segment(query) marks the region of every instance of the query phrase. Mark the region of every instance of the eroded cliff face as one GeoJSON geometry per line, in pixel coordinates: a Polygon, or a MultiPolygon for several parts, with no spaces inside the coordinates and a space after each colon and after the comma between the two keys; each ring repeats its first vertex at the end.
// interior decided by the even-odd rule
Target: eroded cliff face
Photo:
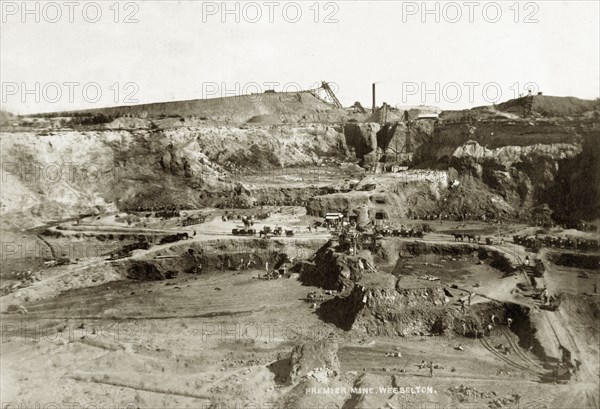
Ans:
{"type": "Polygon", "coordinates": [[[574,158],[582,152],[580,143],[570,144],[565,143],[545,144],[538,144],[526,146],[509,146],[493,149],[487,149],[476,143],[472,142],[458,147],[450,158],[449,166],[456,169],[462,180],[466,182],[467,187],[477,185],[466,180],[465,176],[481,181],[488,188],[502,197],[506,203],[518,213],[519,208],[530,209],[543,202],[543,193],[551,189],[556,183],[557,176],[562,162],[574,158]]]}
{"type": "Polygon", "coordinates": [[[367,251],[361,251],[356,255],[350,255],[345,252],[348,250],[348,243],[342,244],[338,241],[331,240],[320,248],[315,254],[314,263],[310,264],[306,264],[302,266],[301,279],[304,284],[318,286],[325,289],[338,291],[342,291],[343,288],[350,288],[363,277],[363,275],[373,271],[374,267],[374,263],[371,254],[367,251]]]}
{"type": "Polygon", "coordinates": [[[461,330],[460,322],[465,321],[469,328],[483,328],[482,318],[494,314],[501,316],[502,306],[495,303],[484,303],[473,305],[467,314],[462,314],[456,309],[448,308],[449,301],[442,286],[431,286],[419,288],[403,288],[399,282],[392,279],[386,283],[380,282],[376,286],[354,285],[350,293],[343,298],[339,296],[322,304],[318,312],[325,321],[334,323],[345,330],[372,335],[399,336],[426,335],[442,335],[451,336],[461,330]]]}
{"type": "Polygon", "coordinates": [[[40,220],[57,219],[91,213],[121,209],[158,209],[164,207],[194,208],[233,200],[230,196],[249,195],[249,191],[240,188],[231,175],[242,174],[247,171],[299,166],[319,166],[325,161],[342,162],[346,157],[345,138],[339,127],[316,124],[304,126],[260,126],[244,127],[210,126],[197,128],[85,131],[71,131],[67,130],[2,133],[2,186],[0,211],[2,215],[19,214],[19,219],[31,220],[26,225],[38,225],[40,220]]]}
{"type": "Polygon", "coordinates": [[[414,288],[406,289],[396,284],[395,288],[368,288],[361,286],[356,286],[346,302],[355,306],[356,315],[352,327],[355,330],[372,334],[398,336],[417,334],[443,333],[445,329],[452,326],[452,316],[443,307],[448,301],[445,295],[443,287],[414,288]]]}
{"type": "MultiPolygon", "coordinates": [[[[330,165],[335,168],[342,162],[359,163],[368,168],[375,167],[377,158],[379,123],[354,123],[342,126],[325,124],[293,125],[253,125],[233,126],[217,125],[84,130],[54,129],[31,129],[2,133],[3,188],[0,200],[2,215],[18,213],[17,221],[28,220],[27,225],[40,224],[42,220],[57,219],[114,210],[148,210],[172,207],[193,208],[228,204],[245,207],[255,202],[301,205],[313,197],[331,194],[343,190],[347,180],[314,186],[310,176],[302,188],[277,185],[245,183],[240,190],[240,177],[257,171],[262,176],[275,169],[306,168],[330,165]]],[[[396,195],[388,197],[389,202],[405,201],[395,184],[396,195]]],[[[344,208],[351,208],[358,202],[352,197],[344,208]]],[[[326,204],[312,213],[319,213],[332,205],[326,204]]],[[[132,118],[124,118],[124,122],[131,122],[132,118]]]]}
{"type": "Polygon", "coordinates": [[[377,123],[346,123],[344,127],[345,143],[349,154],[355,156],[361,166],[367,167],[371,167],[375,165],[377,160],[376,153],[378,145],[377,134],[380,129],[380,125],[377,123]]]}
{"type": "MultiPolygon", "coordinates": [[[[261,122],[236,126],[212,124],[196,117],[152,119],[120,117],[108,124],[56,129],[46,126],[34,127],[36,118],[21,118],[30,125],[2,132],[2,184],[0,215],[15,215],[18,222],[33,226],[40,221],[113,210],[147,210],[168,207],[195,208],[204,206],[237,205],[244,207],[256,202],[307,205],[310,214],[321,215],[329,211],[352,211],[367,205],[374,216],[380,210],[389,218],[430,214],[449,213],[453,216],[481,215],[531,218],[533,209],[547,204],[558,222],[600,217],[600,128],[597,101],[537,97],[510,101],[497,107],[485,107],[464,111],[445,111],[438,121],[414,119],[409,123],[346,122],[342,125],[327,123],[267,125],[261,122]],[[313,186],[312,181],[304,180],[294,186],[246,182],[240,187],[240,177],[252,172],[328,166],[338,169],[341,162],[360,163],[362,172],[382,168],[382,162],[411,161],[421,180],[415,180],[405,171],[398,180],[377,173],[372,189],[349,189],[355,174],[341,169],[338,180],[313,186]],[[460,181],[450,189],[428,179],[428,172],[443,171],[445,181],[460,181]],[[405,157],[407,149],[415,152],[405,157]]],[[[228,112],[238,109],[237,101],[228,112]]],[[[51,118],[58,126],[61,118],[51,118]]]]}
{"type": "Polygon", "coordinates": [[[381,127],[380,131],[377,132],[377,142],[382,154],[380,160],[383,162],[398,162],[409,163],[412,157],[412,152],[426,142],[433,132],[434,128],[435,120],[429,119],[421,119],[419,120],[413,120],[408,124],[404,122],[388,123],[381,127]]]}
{"type": "Polygon", "coordinates": [[[410,217],[419,213],[439,212],[439,202],[443,194],[447,189],[447,184],[439,181],[426,179],[428,171],[424,171],[419,180],[409,180],[402,178],[395,178],[377,175],[365,177],[355,190],[348,192],[339,192],[313,197],[307,203],[306,207],[308,215],[322,216],[330,212],[340,212],[351,215],[358,215],[361,209],[368,208],[367,222],[374,222],[377,217],[387,220],[403,217],[410,217]],[[360,190],[367,188],[368,182],[372,182],[373,190],[360,190]]]}
{"type": "MultiPolygon", "coordinates": [[[[113,205],[112,189],[117,179],[114,164],[114,156],[110,147],[106,144],[99,144],[96,136],[72,132],[66,132],[55,135],[40,136],[35,133],[1,133],[2,185],[0,196],[0,212],[4,223],[12,223],[14,217],[15,224],[25,228],[35,225],[40,218],[55,219],[72,216],[81,213],[91,213],[104,210],[110,210],[113,205]]],[[[105,134],[105,141],[119,140],[119,134],[110,132],[105,134]]]]}
{"type": "Polygon", "coordinates": [[[553,186],[540,193],[541,201],[551,204],[554,212],[554,219],[560,222],[569,222],[583,219],[587,220],[600,217],[600,141],[598,125],[596,123],[596,131],[585,134],[580,153],[561,162],[553,186]]]}
{"type": "Polygon", "coordinates": [[[358,123],[350,122],[344,125],[345,140],[349,155],[353,154],[362,166],[368,169],[375,167],[378,163],[403,162],[407,163],[410,159],[412,152],[426,141],[433,132],[434,128],[434,121],[429,119],[411,121],[410,126],[400,120],[393,122],[387,122],[383,124],[371,122],[358,123]]]}
{"type": "Polygon", "coordinates": [[[415,165],[420,166],[434,166],[448,169],[450,175],[458,180],[463,195],[491,195],[489,201],[495,196],[498,203],[496,213],[500,212],[517,217],[530,217],[535,208],[547,204],[554,213],[555,220],[564,221],[599,217],[598,205],[589,203],[598,203],[598,174],[600,166],[597,144],[600,140],[600,132],[597,121],[586,117],[561,119],[535,118],[488,118],[478,121],[451,113],[442,117],[429,141],[420,146],[415,155],[415,165]],[[576,175],[586,175],[577,179],[576,175]]]}

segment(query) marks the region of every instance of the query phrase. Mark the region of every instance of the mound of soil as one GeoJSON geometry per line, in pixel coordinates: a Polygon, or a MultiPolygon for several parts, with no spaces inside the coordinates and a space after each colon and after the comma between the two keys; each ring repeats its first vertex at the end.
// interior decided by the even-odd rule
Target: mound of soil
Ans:
{"type": "MultiPolygon", "coordinates": [[[[124,117],[162,119],[177,116],[184,118],[190,117],[214,122],[242,124],[257,116],[280,115],[285,115],[301,117],[303,115],[314,115],[318,113],[338,114],[332,116],[331,122],[339,122],[340,118],[346,115],[345,110],[337,108],[307,91],[300,92],[278,93],[268,93],[183,101],[178,101],[115,107],[60,113],[61,116],[92,116],[100,114],[111,118],[124,117]]],[[[59,114],[44,114],[48,116],[59,114]]]]}
{"type": "Polygon", "coordinates": [[[600,270],[600,255],[588,254],[582,254],[562,252],[552,252],[548,254],[550,259],[554,264],[564,266],[581,268],[585,269],[600,270]]]}
{"type": "Polygon", "coordinates": [[[497,108],[503,111],[517,114],[521,116],[538,115],[549,117],[568,116],[580,115],[590,111],[596,111],[600,110],[600,100],[585,100],[573,97],[562,97],[538,95],[513,99],[497,105],[497,108]]]}
{"type": "Polygon", "coordinates": [[[442,286],[404,289],[397,284],[394,288],[355,286],[348,297],[337,297],[322,304],[317,314],[325,321],[329,322],[347,331],[352,330],[373,335],[398,336],[425,335],[443,335],[462,334],[462,320],[467,324],[468,336],[473,336],[476,329],[482,331],[493,313],[504,320],[504,306],[495,302],[475,304],[468,309],[466,314],[462,314],[458,309],[449,304],[442,286]]]}
{"type": "Polygon", "coordinates": [[[337,355],[338,345],[334,340],[328,339],[321,339],[321,340],[308,342],[297,346],[292,351],[290,359],[290,378],[293,383],[300,378],[307,375],[316,369],[326,372],[330,375],[337,376],[340,372],[340,363],[337,355]]]}
{"type": "Polygon", "coordinates": [[[354,256],[346,254],[339,248],[340,244],[336,241],[331,240],[318,250],[315,255],[314,263],[310,264],[306,263],[302,265],[300,278],[303,284],[317,286],[324,289],[340,291],[345,287],[350,288],[363,277],[364,274],[373,271],[373,263],[371,255],[367,252],[354,256]]]}
{"type": "Polygon", "coordinates": [[[144,129],[149,127],[149,121],[139,118],[135,118],[119,117],[104,126],[108,129],[144,129]]]}
{"type": "Polygon", "coordinates": [[[134,261],[129,268],[127,275],[127,278],[134,280],[143,281],[153,281],[170,279],[175,277],[177,273],[172,271],[168,271],[164,273],[159,270],[158,267],[151,263],[143,261],[134,261]]]}

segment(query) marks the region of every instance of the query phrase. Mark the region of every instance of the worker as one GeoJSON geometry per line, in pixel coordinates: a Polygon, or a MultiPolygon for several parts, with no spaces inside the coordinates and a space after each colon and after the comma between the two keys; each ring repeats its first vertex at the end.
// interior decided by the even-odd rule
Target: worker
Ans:
{"type": "Polygon", "coordinates": [[[470,308],[471,304],[471,300],[473,293],[469,293],[468,300],[468,305],[470,308]]]}
{"type": "Polygon", "coordinates": [[[466,323],[463,321],[462,323],[463,335],[464,336],[466,336],[466,323]]]}
{"type": "Polygon", "coordinates": [[[487,328],[488,332],[488,335],[490,335],[492,331],[493,327],[491,324],[488,324],[487,328]]]}
{"type": "Polygon", "coordinates": [[[493,326],[496,325],[496,321],[495,323],[497,317],[496,316],[494,313],[491,317],[491,323],[493,326]]]}
{"type": "Polygon", "coordinates": [[[430,365],[430,377],[433,378],[434,376],[434,364],[431,360],[430,365]]]}
{"type": "Polygon", "coordinates": [[[510,328],[513,321],[510,317],[508,318],[507,319],[507,324],[509,328],[510,328]]]}
{"type": "Polygon", "coordinates": [[[577,372],[579,372],[581,364],[581,363],[578,359],[574,359],[575,364],[575,368],[577,372]]]}
{"type": "Polygon", "coordinates": [[[460,299],[459,301],[460,303],[461,313],[465,314],[465,303],[463,299],[460,299]]]}
{"type": "Polygon", "coordinates": [[[542,302],[545,306],[547,303],[549,298],[548,294],[548,290],[547,289],[543,289],[545,290],[542,293],[542,302]]]}

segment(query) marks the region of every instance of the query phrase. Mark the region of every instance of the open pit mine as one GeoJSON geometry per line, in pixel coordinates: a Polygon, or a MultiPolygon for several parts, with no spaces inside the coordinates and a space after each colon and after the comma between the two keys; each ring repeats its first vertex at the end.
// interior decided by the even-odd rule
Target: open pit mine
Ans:
{"type": "Polygon", "coordinates": [[[326,82],[319,89],[20,116],[1,112],[1,292],[3,400],[20,409],[32,402],[95,402],[95,407],[148,408],[168,407],[187,408],[599,408],[600,139],[600,101],[532,94],[493,105],[452,112],[424,106],[405,110],[387,105],[342,107],[326,82]]]}

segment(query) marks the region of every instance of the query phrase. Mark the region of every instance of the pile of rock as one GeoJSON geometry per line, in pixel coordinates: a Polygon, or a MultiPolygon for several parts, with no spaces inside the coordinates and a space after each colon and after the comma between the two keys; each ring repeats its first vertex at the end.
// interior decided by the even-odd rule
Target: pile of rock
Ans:
{"type": "Polygon", "coordinates": [[[467,387],[463,385],[458,386],[460,387],[452,387],[448,389],[449,394],[453,396],[452,397],[460,402],[465,402],[480,399],[485,399],[494,398],[498,395],[495,391],[489,392],[481,392],[476,389],[471,387],[467,387]]]}
{"type": "Polygon", "coordinates": [[[317,341],[304,343],[295,347],[291,353],[290,362],[290,378],[293,383],[303,377],[312,378],[322,381],[329,377],[337,376],[340,372],[340,363],[337,355],[338,345],[334,340],[326,338],[317,341]]]}

